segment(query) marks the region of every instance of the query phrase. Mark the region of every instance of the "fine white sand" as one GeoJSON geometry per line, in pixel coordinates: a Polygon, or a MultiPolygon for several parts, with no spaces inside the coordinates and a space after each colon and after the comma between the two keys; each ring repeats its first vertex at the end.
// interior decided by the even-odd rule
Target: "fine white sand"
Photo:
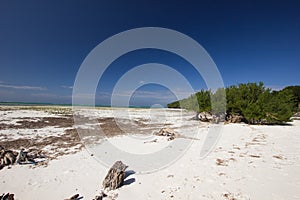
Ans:
{"type": "MultiPolygon", "coordinates": [[[[158,124],[173,128],[177,133],[187,136],[194,136],[198,140],[193,140],[188,149],[182,152],[182,156],[173,163],[162,169],[149,173],[140,173],[134,167],[137,163],[130,163],[130,159],[123,162],[129,165],[128,172],[137,171],[128,176],[125,181],[125,185],[109,194],[109,198],[122,200],[137,199],[273,199],[300,199],[300,121],[291,122],[289,126],[252,126],[244,124],[228,124],[223,126],[220,139],[211,153],[206,158],[200,159],[200,151],[211,125],[192,120],[193,113],[183,112],[183,118],[181,118],[181,112],[172,110],[158,109],[150,111],[146,109],[132,109],[130,116],[131,120],[148,120],[144,123],[153,124],[155,128],[161,127],[158,124]]],[[[91,199],[100,193],[102,182],[108,170],[106,166],[102,164],[103,159],[96,153],[92,147],[87,150],[83,149],[79,153],[62,156],[49,162],[48,166],[34,167],[27,165],[14,165],[10,169],[6,167],[0,171],[0,193],[14,193],[16,198],[21,200],[44,199],[42,200],[64,199],[78,193],[85,199],[91,199]]],[[[132,154],[148,154],[152,152],[159,151],[161,147],[169,147],[176,144],[176,141],[185,141],[190,139],[178,138],[169,142],[166,138],[152,135],[156,130],[149,129],[150,134],[146,136],[132,136],[133,132],[127,135],[107,139],[109,142],[132,154]],[[156,139],[156,143],[146,142],[156,139]]],[[[86,109],[84,115],[91,117],[112,117],[110,109],[98,109],[92,112],[86,109]]],[[[35,133],[55,134],[59,135],[62,130],[57,127],[45,127],[35,133]]],[[[27,116],[21,117],[33,117],[48,115],[41,111],[28,111],[27,116]]],[[[1,115],[1,123],[18,117],[19,112],[25,114],[21,111],[16,110],[13,118],[7,118],[7,115],[1,115]]],[[[129,118],[120,108],[118,118],[129,118]]],[[[19,130],[27,136],[34,130],[19,130]]],[[[12,129],[13,138],[24,137],[21,133],[16,135],[12,129]]],[[[9,130],[0,130],[0,135],[9,134],[9,130]]],[[[174,151],[181,149],[173,147],[174,151]]],[[[113,153],[108,149],[107,154],[113,153]]]]}

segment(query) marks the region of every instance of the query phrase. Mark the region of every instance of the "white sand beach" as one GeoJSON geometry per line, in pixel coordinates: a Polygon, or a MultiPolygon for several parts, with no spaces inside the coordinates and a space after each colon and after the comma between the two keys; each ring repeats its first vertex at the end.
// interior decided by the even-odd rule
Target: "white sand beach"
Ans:
{"type": "Polygon", "coordinates": [[[195,113],[178,110],[168,109],[131,109],[128,114],[126,109],[118,109],[117,113],[107,108],[87,109],[81,110],[81,115],[91,120],[75,125],[69,121],[71,112],[69,108],[52,108],[44,109],[2,106],[0,110],[0,134],[1,144],[17,151],[20,146],[35,151],[39,150],[47,156],[37,165],[14,165],[0,169],[0,193],[15,193],[15,199],[24,200],[42,199],[47,200],[63,200],[77,193],[84,199],[90,200],[101,192],[102,182],[109,168],[102,161],[106,160],[104,154],[111,154],[110,149],[101,156],[96,149],[107,142],[130,154],[147,155],[165,148],[175,149],[182,156],[163,168],[144,173],[135,168],[135,163],[130,163],[130,159],[126,160],[119,159],[129,166],[128,173],[123,186],[109,193],[107,199],[129,200],[134,199],[226,199],[230,200],[259,199],[300,199],[300,121],[295,120],[284,126],[274,126],[238,124],[227,124],[222,127],[221,136],[213,150],[206,158],[200,158],[200,151],[208,132],[212,125],[191,119],[195,113]],[[98,137],[86,150],[81,143],[85,141],[80,139],[73,134],[76,127],[80,130],[96,129],[97,124],[93,123],[91,119],[100,119],[99,124],[109,138],[98,137]],[[171,128],[182,136],[170,141],[165,137],[152,135],[165,127],[171,128]],[[181,141],[191,141],[187,149],[181,149],[175,145],[181,141]],[[116,117],[115,121],[111,119],[116,117]]]}

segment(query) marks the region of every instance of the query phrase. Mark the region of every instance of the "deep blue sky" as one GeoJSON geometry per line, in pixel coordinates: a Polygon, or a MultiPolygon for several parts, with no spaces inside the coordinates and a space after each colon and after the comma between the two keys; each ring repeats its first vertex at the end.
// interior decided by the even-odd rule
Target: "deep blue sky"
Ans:
{"type": "MultiPolygon", "coordinates": [[[[0,101],[18,101],[64,103],[71,103],[72,87],[78,70],[82,62],[91,50],[101,42],[111,36],[118,33],[129,29],[141,27],[162,27],[177,30],[191,37],[197,41],[206,49],[217,65],[226,86],[241,83],[263,81],[265,85],[274,89],[279,89],[288,85],[300,85],[300,3],[296,1],[252,1],[230,0],[218,1],[214,0],[200,1],[153,1],[21,1],[0,1],[0,101]]],[[[98,104],[110,104],[110,93],[116,82],[124,73],[133,67],[145,63],[154,62],[167,64],[177,70],[189,79],[195,91],[206,87],[201,77],[197,74],[188,63],[170,53],[157,50],[140,50],[121,57],[114,62],[103,76],[96,96],[98,104]]],[[[165,104],[174,98],[171,91],[156,85],[144,85],[136,92],[132,98],[131,104],[140,105],[165,104]]]]}

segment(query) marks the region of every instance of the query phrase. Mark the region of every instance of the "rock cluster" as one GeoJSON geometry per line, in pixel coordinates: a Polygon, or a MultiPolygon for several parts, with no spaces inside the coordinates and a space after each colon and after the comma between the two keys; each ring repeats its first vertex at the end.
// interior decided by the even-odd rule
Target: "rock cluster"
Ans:
{"type": "Polygon", "coordinates": [[[154,134],[160,136],[164,136],[168,137],[168,140],[172,140],[179,136],[180,135],[173,130],[174,129],[168,128],[163,128],[157,133],[154,134]]]}
{"type": "Polygon", "coordinates": [[[203,122],[210,122],[212,121],[214,117],[211,113],[207,112],[201,112],[197,114],[196,119],[197,119],[203,122]]]}
{"type": "MultiPolygon", "coordinates": [[[[292,118],[294,120],[300,120],[300,112],[298,112],[294,114],[292,118]]],[[[300,104],[299,103],[299,105],[300,105],[300,104]]]]}
{"type": "Polygon", "coordinates": [[[244,121],[245,120],[243,116],[239,115],[235,115],[231,114],[227,116],[226,117],[226,122],[229,123],[240,123],[244,121]]]}
{"type": "Polygon", "coordinates": [[[197,113],[196,118],[196,119],[201,121],[204,122],[208,122],[215,123],[224,122],[225,120],[225,114],[221,114],[217,115],[212,114],[209,112],[199,112],[201,113],[197,113]]]}

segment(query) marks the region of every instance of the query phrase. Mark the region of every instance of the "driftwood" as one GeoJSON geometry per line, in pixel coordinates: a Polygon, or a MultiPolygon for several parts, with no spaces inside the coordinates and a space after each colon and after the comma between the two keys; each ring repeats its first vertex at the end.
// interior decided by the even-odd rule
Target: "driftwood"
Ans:
{"type": "Polygon", "coordinates": [[[103,188],[106,189],[113,190],[118,188],[122,186],[124,181],[125,175],[125,171],[128,166],[127,166],[120,161],[118,161],[114,163],[114,164],[109,170],[103,182],[103,188]]]}
{"type": "Polygon", "coordinates": [[[36,164],[35,160],[33,160],[39,156],[37,155],[33,156],[29,156],[27,151],[24,151],[26,150],[22,148],[19,152],[19,153],[12,150],[7,150],[0,146],[0,170],[6,166],[17,164],[36,164]]]}
{"type": "Polygon", "coordinates": [[[13,165],[15,163],[16,159],[16,153],[10,150],[6,150],[2,147],[0,145],[0,170],[4,167],[9,165],[13,165]]]}
{"type": "Polygon", "coordinates": [[[14,200],[14,194],[6,193],[8,194],[4,194],[0,196],[0,200],[14,200]]]}
{"type": "Polygon", "coordinates": [[[36,164],[36,163],[32,157],[33,156],[28,156],[28,152],[26,151],[24,151],[26,150],[22,148],[18,154],[17,158],[16,159],[16,163],[19,164],[36,164]]]}

